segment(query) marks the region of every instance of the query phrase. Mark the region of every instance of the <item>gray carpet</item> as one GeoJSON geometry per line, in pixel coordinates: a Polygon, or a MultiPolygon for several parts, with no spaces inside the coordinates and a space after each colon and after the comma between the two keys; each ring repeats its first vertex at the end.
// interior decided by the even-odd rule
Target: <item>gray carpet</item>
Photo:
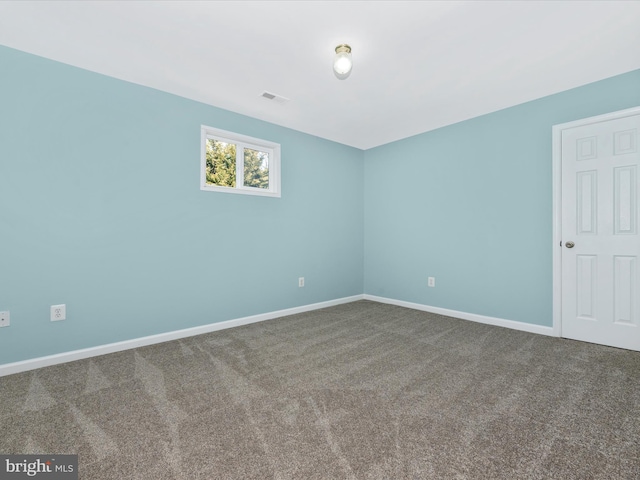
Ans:
{"type": "Polygon", "coordinates": [[[362,300],[322,310],[0,378],[0,453],[78,453],[80,479],[405,479],[640,479],[640,353],[520,332],[362,300]]]}

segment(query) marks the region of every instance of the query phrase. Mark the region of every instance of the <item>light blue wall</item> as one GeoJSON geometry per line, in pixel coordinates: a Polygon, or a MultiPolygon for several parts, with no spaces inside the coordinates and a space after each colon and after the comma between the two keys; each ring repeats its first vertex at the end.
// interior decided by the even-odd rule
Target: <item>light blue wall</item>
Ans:
{"type": "Polygon", "coordinates": [[[640,105],[640,70],[628,73],[372,149],[365,152],[365,293],[454,310],[547,326],[552,325],[552,125],[640,105]],[[427,276],[436,276],[436,288],[427,288],[427,276]]]}
{"type": "Polygon", "coordinates": [[[11,327],[0,329],[0,364],[104,344],[359,294],[363,292],[363,151],[164,93],[58,63],[0,46],[0,292],[0,310],[11,310],[11,327]],[[277,142],[282,145],[282,199],[199,191],[200,139],[201,124],[277,142]],[[66,303],[68,320],[54,323],[49,322],[49,305],[66,303]],[[298,276],[306,277],[306,288],[297,288],[298,276]]]}

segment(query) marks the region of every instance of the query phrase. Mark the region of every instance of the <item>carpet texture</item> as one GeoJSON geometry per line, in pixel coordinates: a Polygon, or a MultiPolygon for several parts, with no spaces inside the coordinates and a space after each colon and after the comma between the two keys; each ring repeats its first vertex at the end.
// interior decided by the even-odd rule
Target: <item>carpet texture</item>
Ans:
{"type": "Polygon", "coordinates": [[[358,302],[0,378],[0,453],[79,454],[80,479],[564,479],[640,479],[640,353],[504,329],[368,301],[358,302]]]}

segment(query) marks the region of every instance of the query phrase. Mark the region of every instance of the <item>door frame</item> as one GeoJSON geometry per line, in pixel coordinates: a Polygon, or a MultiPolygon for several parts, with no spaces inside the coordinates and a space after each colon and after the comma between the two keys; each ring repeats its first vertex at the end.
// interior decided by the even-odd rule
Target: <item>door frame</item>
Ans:
{"type": "Polygon", "coordinates": [[[640,106],[590,117],[552,126],[552,185],[553,197],[552,201],[553,219],[553,246],[552,250],[553,272],[552,286],[553,290],[553,336],[562,337],[562,253],[563,249],[560,244],[562,240],[562,206],[561,202],[562,188],[561,168],[562,164],[562,134],[563,130],[617,119],[640,114],[640,106]]]}

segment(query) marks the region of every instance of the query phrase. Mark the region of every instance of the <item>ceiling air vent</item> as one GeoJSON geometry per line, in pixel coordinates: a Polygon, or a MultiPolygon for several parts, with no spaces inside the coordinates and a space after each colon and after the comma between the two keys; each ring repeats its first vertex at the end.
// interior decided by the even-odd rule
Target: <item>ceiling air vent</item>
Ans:
{"type": "Polygon", "coordinates": [[[272,93],[265,91],[260,95],[264,98],[279,104],[284,104],[288,102],[289,100],[288,98],[272,93]]]}

